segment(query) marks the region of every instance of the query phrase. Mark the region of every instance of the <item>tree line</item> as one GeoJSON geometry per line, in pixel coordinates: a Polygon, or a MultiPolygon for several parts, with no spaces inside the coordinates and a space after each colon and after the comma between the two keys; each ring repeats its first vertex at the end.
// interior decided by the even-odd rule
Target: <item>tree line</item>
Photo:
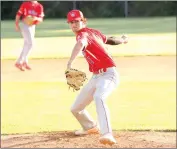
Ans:
{"type": "MultiPolygon", "coordinates": [[[[117,17],[125,17],[125,13],[130,17],[140,17],[161,16],[176,16],[177,12],[177,2],[175,1],[128,1],[127,3],[124,1],[38,1],[44,6],[45,18],[66,18],[66,16],[67,12],[75,8],[80,10],[83,11],[84,15],[89,18],[101,18],[106,17],[104,18],[117,17]]],[[[22,1],[1,1],[1,20],[14,19],[17,11],[21,5],[22,1]]]]}

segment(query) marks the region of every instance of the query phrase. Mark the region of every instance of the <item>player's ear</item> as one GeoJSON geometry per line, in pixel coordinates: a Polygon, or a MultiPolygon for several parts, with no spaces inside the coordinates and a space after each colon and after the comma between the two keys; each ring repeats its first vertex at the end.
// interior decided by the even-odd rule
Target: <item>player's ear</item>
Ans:
{"type": "Polygon", "coordinates": [[[82,18],[84,19],[82,20],[84,24],[87,24],[87,19],[86,18],[82,18]]]}

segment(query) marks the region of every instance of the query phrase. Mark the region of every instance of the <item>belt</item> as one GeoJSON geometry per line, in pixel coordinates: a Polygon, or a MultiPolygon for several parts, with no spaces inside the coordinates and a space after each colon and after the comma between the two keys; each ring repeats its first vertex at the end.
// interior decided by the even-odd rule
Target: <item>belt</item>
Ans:
{"type": "Polygon", "coordinates": [[[102,68],[98,70],[93,72],[93,74],[97,74],[95,75],[100,74],[107,71],[107,68],[102,68]]]}

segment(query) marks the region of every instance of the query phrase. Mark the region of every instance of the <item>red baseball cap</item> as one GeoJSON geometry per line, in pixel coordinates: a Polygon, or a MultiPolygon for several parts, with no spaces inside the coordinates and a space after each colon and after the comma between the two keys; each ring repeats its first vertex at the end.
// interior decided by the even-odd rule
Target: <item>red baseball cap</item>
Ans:
{"type": "Polygon", "coordinates": [[[83,13],[79,10],[70,10],[72,11],[68,12],[67,17],[67,22],[71,22],[72,21],[81,19],[82,20],[84,18],[83,13]]]}

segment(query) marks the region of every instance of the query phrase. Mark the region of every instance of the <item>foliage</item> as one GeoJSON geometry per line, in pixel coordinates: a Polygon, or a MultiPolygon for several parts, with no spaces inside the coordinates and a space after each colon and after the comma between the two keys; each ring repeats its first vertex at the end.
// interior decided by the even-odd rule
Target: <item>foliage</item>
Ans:
{"type": "MultiPolygon", "coordinates": [[[[40,1],[41,4],[43,4],[46,18],[65,18],[68,11],[74,8],[75,7],[83,11],[86,17],[90,17],[94,18],[101,17],[124,17],[125,13],[125,2],[123,1],[74,1],[76,2],[70,1],[40,1]]],[[[176,16],[177,12],[177,2],[175,1],[129,1],[128,4],[128,16],[132,17],[139,16],[137,17],[152,16],[176,16]]],[[[1,18],[2,20],[9,19],[14,19],[16,13],[20,6],[22,2],[20,1],[2,1],[1,4],[1,18]]]]}

